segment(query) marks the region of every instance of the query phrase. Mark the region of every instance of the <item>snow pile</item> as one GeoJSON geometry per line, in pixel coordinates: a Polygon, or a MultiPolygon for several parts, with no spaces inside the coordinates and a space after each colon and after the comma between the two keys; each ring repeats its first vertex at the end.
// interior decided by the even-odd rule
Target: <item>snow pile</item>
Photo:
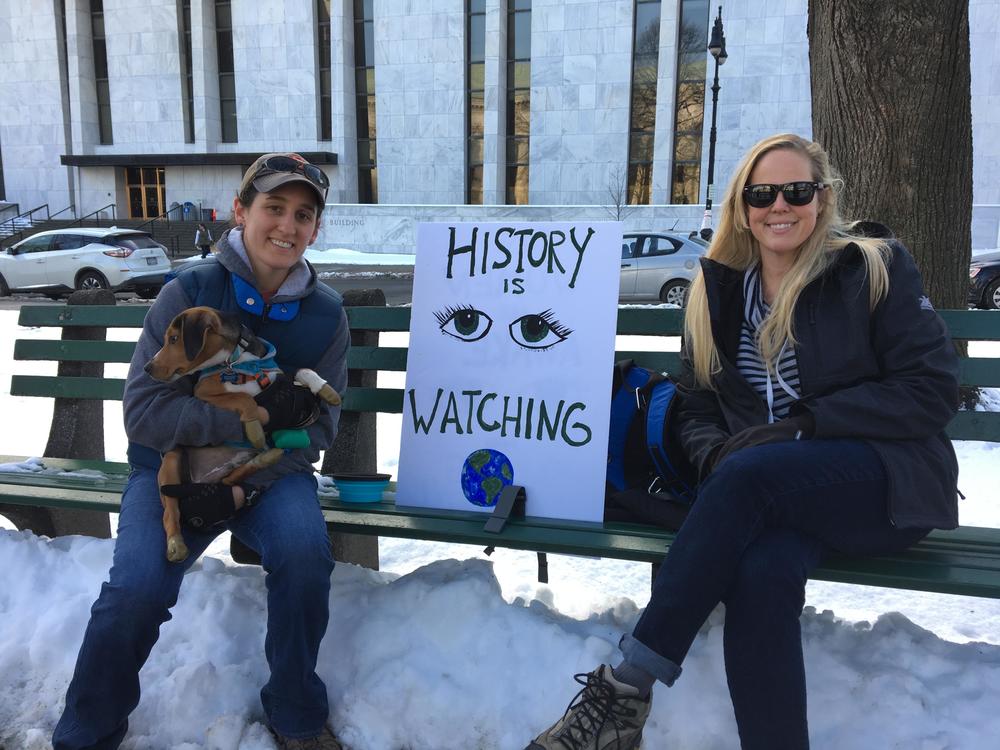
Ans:
{"type": "MultiPolygon", "coordinates": [[[[340,564],[335,570],[330,600],[331,620],[317,669],[329,688],[333,725],[353,750],[522,749],[535,733],[557,719],[578,687],[570,677],[615,657],[617,638],[634,624],[638,608],[623,598],[580,619],[569,618],[538,600],[506,599],[487,560],[441,560],[399,577],[340,564]]],[[[803,618],[814,747],[832,750],[883,750],[890,747],[982,750],[1000,734],[1000,715],[995,711],[1000,679],[1000,645],[946,642],[900,615],[885,615],[872,625],[847,623],[809,608],[803,618]]],[[[123,747],[132,750],[263,750],[275,747],[265,729],[257,692],[268,676],[263,653],[266,590],[260,568],[235,565],[219,549],[197,563],[187,577],[177,605],[141,675],[143,695],[123,747]]],[[[113,542],[79,537],[45,540],[23,532],[0,531],[0,745],[10,750],[43,750],[59,713],[92,602],[110,565],[113,542]]],[[[678,684],[671,690],[658,685],[645,747],[678,750],[718,750],[738,748],[722,662],[722,616],[717,611],[699,634],[678,684]]]]}

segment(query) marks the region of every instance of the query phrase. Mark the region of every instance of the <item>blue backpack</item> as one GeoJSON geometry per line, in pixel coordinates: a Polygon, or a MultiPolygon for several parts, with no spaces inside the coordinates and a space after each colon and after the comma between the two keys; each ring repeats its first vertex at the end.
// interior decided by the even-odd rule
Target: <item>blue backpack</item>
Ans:
{"type": "Polygon", "coordinates": [[[696,498],[695,472],[670,436],[670,418],[678,396],[676,384],[668,376],[637,365],[630,359],[616,363],[613,378],[606,485],[606,520],[636,520],[666,525],[676,525],[677,519],[696,498]],[[662,507],[664,502],[683,506],[683,510],[662,507]]]}

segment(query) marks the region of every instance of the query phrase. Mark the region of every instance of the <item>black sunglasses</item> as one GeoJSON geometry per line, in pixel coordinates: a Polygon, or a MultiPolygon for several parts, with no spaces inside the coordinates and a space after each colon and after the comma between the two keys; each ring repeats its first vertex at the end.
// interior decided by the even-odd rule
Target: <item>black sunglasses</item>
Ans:
{"type": "Polygon", "coordinates": [[[253,178],[254,180],[259,177],[274,173],[287,173],[300,174],[305,177],[324,192],[329,188],[330,183],[325,173],[320,169],[312,164],[284,156],[275,156],[267,159],[261,164],[253,178]]]}
{"type": "Polygon", "coordinates": [[[755,208],[765,208],[770,206],[776,201],[779,191],[783,194],[785,201],[791,206],[805,206],[811,202],[817,190],[825,189],[825,184],[817,182],[800,181],[783,184],[754,184],[744,187],[743,192],[744,198],[747,204],[755,208]]]}

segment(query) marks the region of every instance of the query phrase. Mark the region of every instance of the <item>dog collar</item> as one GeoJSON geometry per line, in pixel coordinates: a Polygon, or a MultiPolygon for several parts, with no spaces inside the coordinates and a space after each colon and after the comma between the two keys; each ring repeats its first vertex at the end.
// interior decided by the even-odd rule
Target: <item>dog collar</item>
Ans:
{"type": "Polygon", "coordinates": [[[245,324],[241,324],[240,329],[238,347],[251,354],[257,357],[262,358],[268,355],[270,344],[258,338],[245,324]]]}
{"type": "Polygon", "coordinates": [[[247,350],[241,345],[236,345],[225,361],[221,364],[201,370],[202,377],[222,372],[222,382],[244,383],[248,380],[256,380],[261,384],[263,379],[267,379],[266,372],[280,369],[274,359],[276,352],[275,347],[264,339],[254,337],[254,342],[260,345],[263,349],[262,355],[257,355],[251,351],[247,350]],[[242,359],[246,353],[251,355],[249,359],[242,359]]]}

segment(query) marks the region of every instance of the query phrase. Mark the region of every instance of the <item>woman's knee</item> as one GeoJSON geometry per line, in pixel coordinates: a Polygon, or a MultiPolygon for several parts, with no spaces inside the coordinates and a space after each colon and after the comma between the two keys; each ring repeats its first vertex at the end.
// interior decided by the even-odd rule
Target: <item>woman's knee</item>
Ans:
{"type": "Polygon", "coordinates": [[[728,605],[749,602],[766,610],[779,608],[800,613],[804,604],[806,584],[809,572],[819,561],[821,547],[817,541],[793,531],[784,529],[767,530],[746,549],[735,572],[735,577],[724,599],[728,605]]]}
{"type": "Polygon", "coordinates": [[[330,540],[324,524],[319,524],[317,528],[311,528],[303,533],[292,533],[286,529],[261,542],[261,549],[262,564],[269,574],[288,574],[295,579],[307,584],[311,581],[321,581],[329,578],[334,566],[330,540]]]}
{"type": "Polygon", "coordinates": [[[103,585],[100,595],[93,608],[93,615],[107,617],[125,627],[149,628],[157,627],[170,618],[169,610],[176,604],[179,586],[138,576],[113,576],[103,585]]]}

